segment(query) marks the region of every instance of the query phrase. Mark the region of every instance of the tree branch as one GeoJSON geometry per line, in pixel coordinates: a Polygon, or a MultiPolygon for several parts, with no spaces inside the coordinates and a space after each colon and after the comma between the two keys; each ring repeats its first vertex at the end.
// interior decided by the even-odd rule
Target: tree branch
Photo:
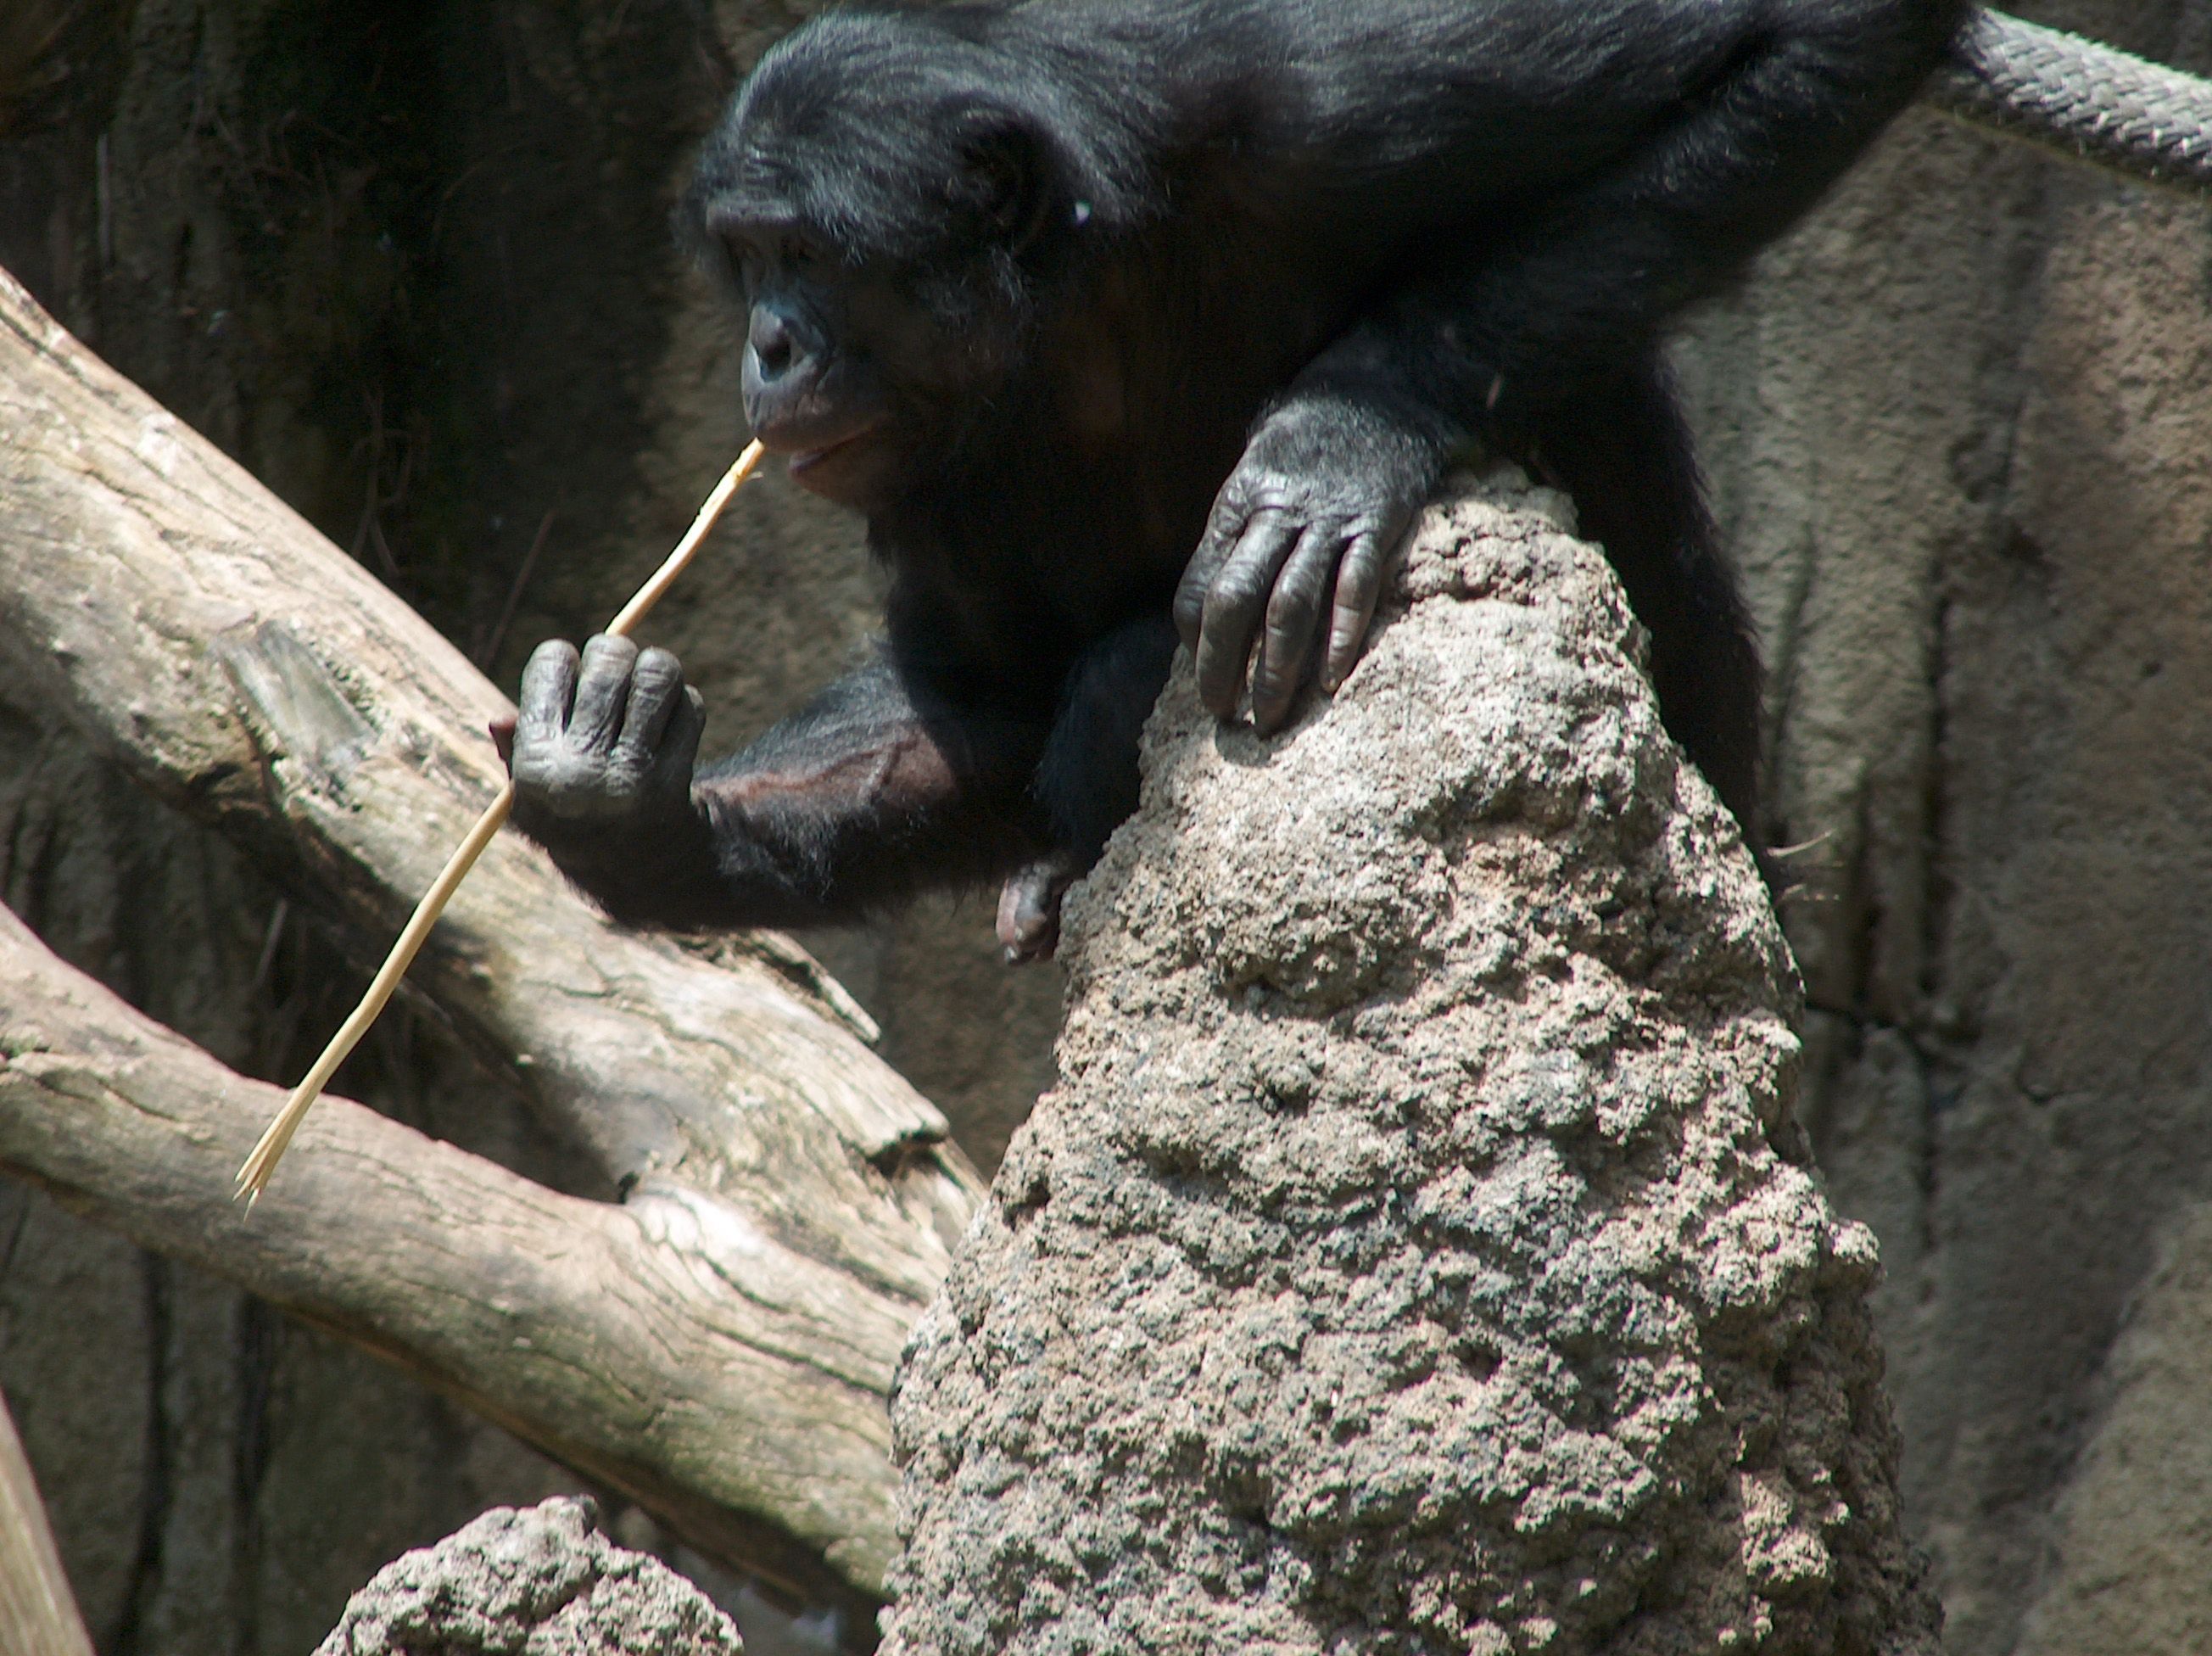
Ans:
{"type": "Polygon", "coordinates": [[[672,1519],[697,1544],[817,1601],[854,1603],[877,1585],[892,1541],[884,1397],[911,1307],[749,1227],[730,1208],[675,1187],[615,1207],[562,1196],[342,1099],[330,1098],[302,1127],[296,1160],[252,1211],[228,1200],[232,1171],[283,1092],[238,1075],[53,956],[14,916],[0,909],[0,1165],[39,1182],[70,1209],[151,1249],[204,1268],[384,1357],[672,1519]]]}
{"type": "Polygon", "coordinates": [[[0,1650],[35,1653],[37,1656],[94,1656],[93,1647],[68,1583],[30,1467],[4,1401],[0,1399],[0,1650]]]}
{"type": "MultiPolygon", "coordinates": [[[[203,1264],[412,1368],[578,1466],[633,1492],[710,1551],[816,1591],[875,1593],[893,1547],[882,1403],[906,1328],[939,1282],[980,1189],[936,1111],[866,1047],[829,998],[801,999],[787,972],[804,955],[769,937],[757,958],[705,958],[607,923],[528,845],[507,841],[489,850],[417,962],[416,978],[482,1050],[520,1069],[535,1108],[628,1195],[618,1209],[559,1196],[350,1107],[326,1105],[250,1218],[228,1202],[229,1175],[283,1095],[233,1074],[76,977],[11,922],[0,968],[0,1046],[20,1054],[0,1075],[0,1159],[149,1246],[203,1264]]],[[[362,957],[374,959],[501,778],[483,724],[507,705],[456,649],[230,461],[88,353],[0,271],[0,685],[25,704],[68,720],[149,790],[238,842],[300,898],[349,925],[362,957]]]]}
{"type": "MultiPolygon", "coordinates": [[[[456,648],[228,460],[86,350],[3,274],[0,280],[0,666],[42,706],[67,715],[149,791],[222,830],[297,893],[357,926],[374,959],[502,779],[483,727],[509,706],[456,648]]],[[[921,1301],[942,1275],[947,1242],[963,1228],[978,1187],[936,1111],[842,1026],[764,965],[707,964],[666,941],[617,929],[574,894],[535,849],[511,840],[489,851],[424,951],[415,979],[488,1050],[520,1065],[543,1112],[619,1183],[665,1177],[742,1196],[757,1220],[921,1301]]]]}

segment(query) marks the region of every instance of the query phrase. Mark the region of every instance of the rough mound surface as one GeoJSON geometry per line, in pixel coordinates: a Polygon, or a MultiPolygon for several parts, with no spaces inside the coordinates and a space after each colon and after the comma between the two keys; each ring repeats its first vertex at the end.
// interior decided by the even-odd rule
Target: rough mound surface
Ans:
{"type": "Polygon", "coordinates": [[[1711,793],[1666,739],[1636,662],[1639,637],[1601,557],[1564,532],[1565,502],[1498,475],[1434,508],[1406,557],[1389,624],[1343,694],[1273,741],[1217,729],[1179,678],[1149,728],[1146,801],[1070,907],[1071,1002],[1056,1087],[1018,1137],[944,1294],[915,1332],[895,1408],[908,1536],[889,1653],[1097,1653],[1909,1652],[1933,1650],[1937,1615],[1897,1529],[1893,1429],[1866,1300],[1878,1270],[1872,1236],[1825,1205],[1793,1120],[1795,977],[1756,873],[1711,793]]]}
{"type": "Polygon", "coordinates": [[[657,1560],[619,1547],[599,1531],[594,1502],[562,1496],[530,1509],[495,1508],[432,1547],[407,1553],[377,1574],[353,1599],[316,1656],[741,1656],[743,1646],[732,1623],[696,1587],[657,1560]]]}

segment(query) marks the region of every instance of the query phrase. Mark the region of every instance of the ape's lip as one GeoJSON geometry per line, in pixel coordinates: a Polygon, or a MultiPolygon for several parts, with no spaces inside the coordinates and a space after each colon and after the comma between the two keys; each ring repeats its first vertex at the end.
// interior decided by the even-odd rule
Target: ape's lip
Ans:
{"type": "Polygon", "coordinates": [[[787,466],[789,472],[795,477],[817,466],[825,460],[861,442],[879,429],[882,421],[872,421],[829,441],[807,448],[787,451],[787,466]]]}

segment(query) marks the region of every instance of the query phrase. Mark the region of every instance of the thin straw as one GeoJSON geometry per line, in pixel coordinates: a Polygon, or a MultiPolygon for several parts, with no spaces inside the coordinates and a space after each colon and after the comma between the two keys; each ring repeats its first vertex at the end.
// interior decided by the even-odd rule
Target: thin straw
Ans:
{"type": "MultiPolygon", "coordinates": [[[[515,795],[510,777],[456,849],[418,904],[357,1006],[336,1032],[270,1123],[237,1174],[234,1196],[252,1204],[264,1188],[305,1115],[341,1063],[377,1020],[452,897],[509,816],[515,795]]],[[[764,454],[758,441],[750,443],[719,481],[675,549],[617,615],[605,630],[617,636],[629,633],[682,575],[738,487],[753,473],[764,454]]]]}

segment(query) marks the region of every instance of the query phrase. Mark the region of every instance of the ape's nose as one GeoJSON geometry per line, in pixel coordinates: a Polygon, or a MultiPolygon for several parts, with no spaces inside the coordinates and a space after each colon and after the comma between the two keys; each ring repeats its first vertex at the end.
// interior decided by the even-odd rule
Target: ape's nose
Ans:
{"type": "Polygon", "coordinates": [[[781,447],[779,434],[803,440],[822,423],[825,374],[831,363],[826,341],[802,307],[770,298],[756,301],[748,318],[740,377],[742,398],[750,424],[772,447],[781,447]]]}
{"type": "Polygon", "coordinates": [[[799,351],[799,338],[787,317],[776,308],[764,305],[755,307],[750,323],[749,343],[757,362],[760,376],[764,381],[778,380],[789,369],[799,351]]]}

